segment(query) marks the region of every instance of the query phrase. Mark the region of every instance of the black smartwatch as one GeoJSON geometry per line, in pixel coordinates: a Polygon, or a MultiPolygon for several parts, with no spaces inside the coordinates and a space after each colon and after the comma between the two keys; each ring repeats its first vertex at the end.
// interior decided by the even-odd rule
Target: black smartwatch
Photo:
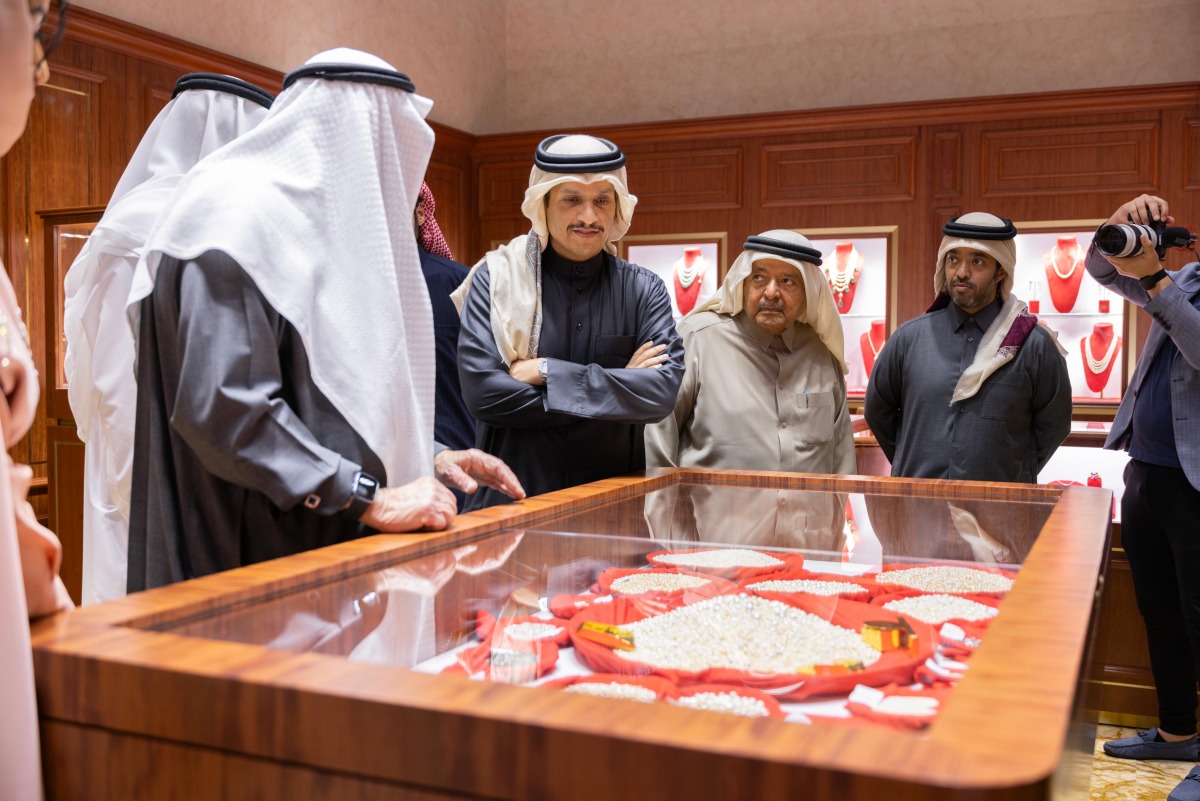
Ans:
{"type": "Polygon", "coordinates": [[[1144,276],[1138,279],[1142,287],[1148,291],[1154,288],[1163,278],[1168,277],[1168,273],[1165,269],[1162,269],[1150,275],[1144,276]]]}
{"type": "Polygon", "coordinates": [[[358,521],[374,499],[379,488],[379,481],[369,474],[359,470],[353,477],[350,497],[339,511],[341,516],[358,521]]]}

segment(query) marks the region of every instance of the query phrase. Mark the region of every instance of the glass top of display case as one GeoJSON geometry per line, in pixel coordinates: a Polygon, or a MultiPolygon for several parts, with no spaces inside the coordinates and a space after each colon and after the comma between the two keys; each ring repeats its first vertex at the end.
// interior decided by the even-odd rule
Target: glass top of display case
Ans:
{"type": "Polygon", "coordinates": [[[816,799],[1049,799],[1064,786],[1084,786],[1094,738],[1087,734],[1082,685],[1110,529],[1111,493],[1101,488],[672,469],[614,478],[460,516],[447,532],[373,536],[129,596],[34,623],[32,637],[39,679],[39,712],[49,721],[322,769],[405,787],[444,788],[457,798],[793,797],[795,786],[817,786],[816,799]],[[905,569],[966,569],[973,583],[940,584],[932,611],[960,615],[943,624],[923,621],[923,592],[900,581],[905,569]],[[655,765],[656,771],[609,771],[631,759],[655,765]]]}
{"type": "Polygon", "coordinates": [[[529,686],[544,685],[572,692],[812,723],[874,722],[917,730],[932,723],[979,645],[1057,499],[1052,492],[1039,499],[957,499],[789,488],[679,484],[538,521],[536,527],[502,531],[481,539],[232,611],[163,627],[172,633],[345,657],[357,661],[529,686]]]}

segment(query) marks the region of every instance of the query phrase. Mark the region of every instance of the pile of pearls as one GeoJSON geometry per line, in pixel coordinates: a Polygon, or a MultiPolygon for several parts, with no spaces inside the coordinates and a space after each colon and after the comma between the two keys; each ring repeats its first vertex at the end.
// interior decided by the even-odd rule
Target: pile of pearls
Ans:
{"type": "Polygon", "coordinates": [[[527,641],[538,640],[555,637],[563,631],[561,627],[550,624],[530,622],[508,625],[503,630],[504,635],[514,640],[527,641]]]}
{"type": "Polygon", "coordinates": [[[775,567],[785,564],[780,560],[766,554],[744,549],[715,549],[690,553],[669,553],[655,557],[654,562],[687,567],[720,568],[730,568],[749,567],[754,568],[775,567]]]}
{"type": "Polygon", "coordinates": [[[493,648],[490,653],[489,660],[492,667],[528,667],[537,663],[537,655],[529,651],[514,650],[493,648]]]}
{"type": "Polygon", "coordinates": [[[884,604],[884,608],[906,615],[926,623],[937,624],[954,619],[973,621],[989,619],[997,615],[998,609],[964,598],[942,594],[932,594],[894,600],[884,604]]]}
{"type": "Polygon", "coordinates": [[[831,596],[844,593],[853,594],[865,592],[864,588],[856,584],[845,582],[822,580],[767,580],[748,585],[746,589],[761,591],[788,593],[806,593],[825,596],[831,596]]]}
{"type": "Polygon", "coordinates": [[[705,600],[622,626],[634,634],[634,650],[614,650],[618,657],[659,668],[697,672],[713,668],[722,668],[769,673],[793,673],[804,667],[860,660],[865,666],[874,663],[881,655],[864,642],[858,632],[836,626],[816,616],[779,602],[746,595],[732,595],[705,600]]]}
{"type": "Polygon", "coordinates": [[[769,714],[765,704],[759,699],[746,696],[733,692],[704,692],[672,699],[671,703],[690,708],[738,715],[748,717],[765,717],[769,714]]]}
{"type": "Polygon", "coordinates": [[[1013,587],[1013,581],[1005,576],[976,569],[950,566],[930,566],[916,568],[887,571],[879,573],[876,577],[877,584],[894,584],[927,592],[960,593],[998,593],[1007,592],[1013,587]]]}
{"type": "Polygon", "coordinates": [[[581,682],[565,687],[566,692],[600,697],[651,703],[657,700],[657,694],[651,689],[637,685],[614,682],[581,682]]]}
{"type": "Polygon", "coordinates": [[[625,576],[612,581],[610,586],[613,591],[628,594],[637,594],[655,591],[667,592],[698,587],[711,583],[710,579],[696,576],[668,573],[655,573],[643,572],[625,576]]]}

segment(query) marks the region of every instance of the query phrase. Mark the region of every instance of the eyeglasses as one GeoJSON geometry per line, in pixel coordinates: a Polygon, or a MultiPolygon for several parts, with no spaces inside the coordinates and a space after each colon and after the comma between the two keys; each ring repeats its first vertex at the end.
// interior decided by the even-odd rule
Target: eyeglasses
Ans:
{"type": "Polygon", "coordinates": [[[69,8],[69,0],[49,0],[29,10],[35,18],[35,38],[42,47],[43,55],[37,66],[39,68],[62,41],[68,16],[69,8]],[[44,23],[49,14],[48,4],[58,6],[58,14],[57,23],[54,29],[50,31],[41,30],[44,23]]]}

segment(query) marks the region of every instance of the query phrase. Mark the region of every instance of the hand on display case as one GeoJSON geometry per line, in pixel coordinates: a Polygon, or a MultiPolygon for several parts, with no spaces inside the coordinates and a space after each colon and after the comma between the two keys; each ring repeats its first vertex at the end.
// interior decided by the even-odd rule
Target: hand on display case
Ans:
{"type": "Polygon", "coordinates": [[[1121,350],[1122,337],[1116,336],[1112,324],[1103,322],[1095,324],[1091,333],[1079,341],[1086,383],[1091,391],[1102,394],[1108,383],[1113,366],[1117,361],[1117,355],[1121,350]]]}
{"type": "Polygon", "coordinates": [[[1085,252],[1073,235],[1059,236],[1056,244],[1043,255],[1043,264],[1052,302],[1057,310],[1064,313],[1069,312],[1074,308],[1084,273],[1083,264],[1085,252]]]}
{"type": "Polygon", "coordinates": [[[861,335],[860,340],[861,352],[866,373],[869,377],[875,361],[887,338],[885,320],[873,320],[869,330],[861,335]]]}

